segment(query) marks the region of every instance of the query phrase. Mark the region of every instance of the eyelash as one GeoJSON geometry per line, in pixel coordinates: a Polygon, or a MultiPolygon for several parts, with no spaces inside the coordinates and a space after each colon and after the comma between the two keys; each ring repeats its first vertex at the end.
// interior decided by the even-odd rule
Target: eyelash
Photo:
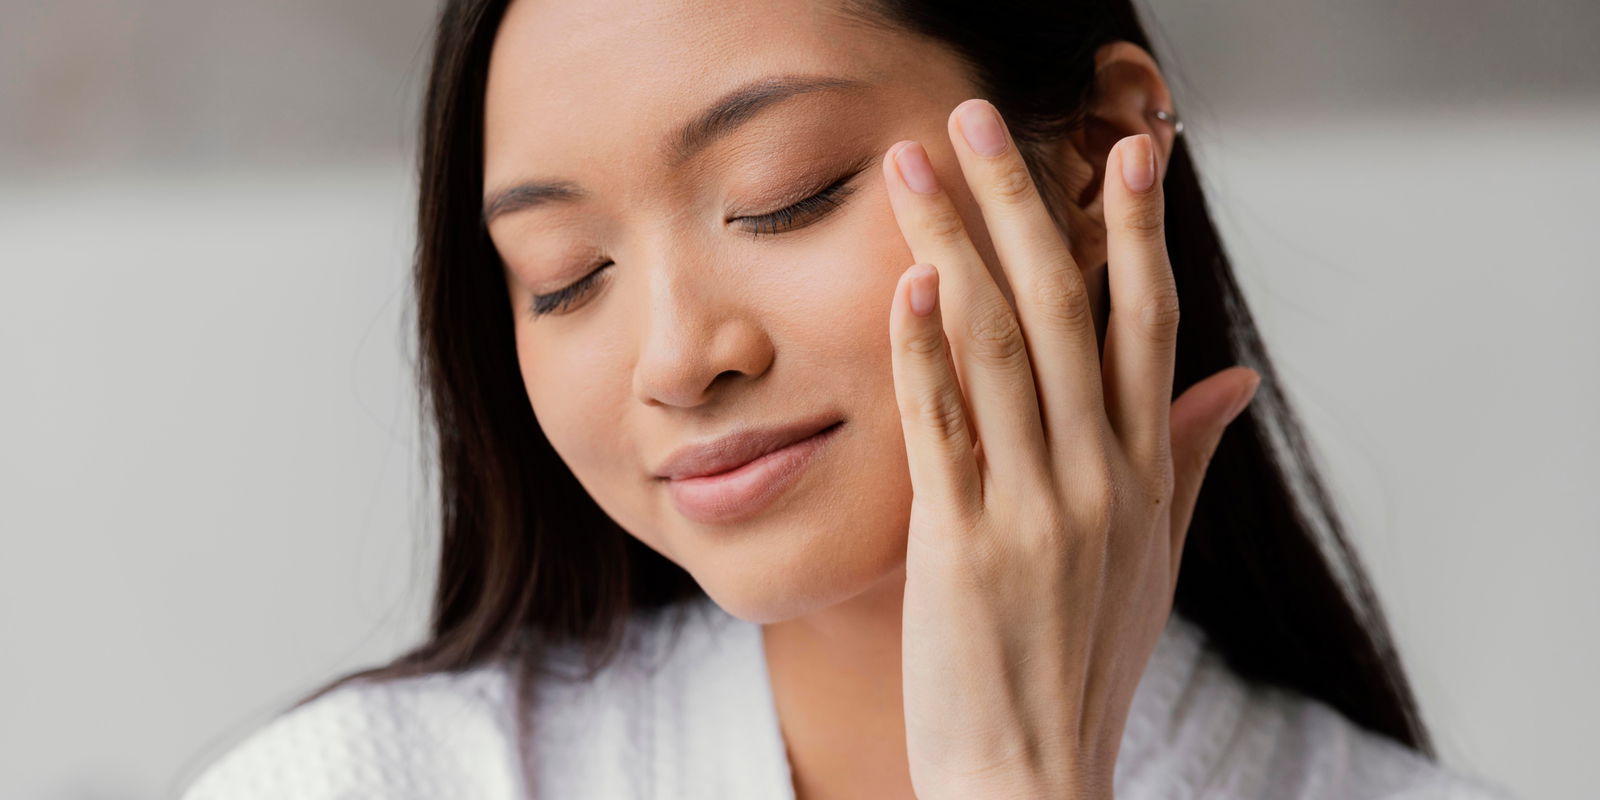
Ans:
{"type": "Polygon", "coordinates": [[[818,220],[830,210],[840,205],[855,190],[849,183],[860,171],[856,171],[841,177],[825,188],[791,205],[765,215],[738,218],[749,223],[751,234],[757,236],[798,229],[818,220]]]}
{"type": "MultiPolygon", "coordinates": [[[[750,224],[749,231],[752,235],[759,236],[796,230],[819,220],[827,213],[841,204],[855,189],[848,183],[864,170],[854,170],[838,179],[823,189],[782,209],[764,215],[736,218],[750,224]]],[[[587,293],[597,282],[606,268],[615,262],[607,261],[573,283],[554,292],[533,296],[530,311],[534,317],[560,312],[587,293]]]]}

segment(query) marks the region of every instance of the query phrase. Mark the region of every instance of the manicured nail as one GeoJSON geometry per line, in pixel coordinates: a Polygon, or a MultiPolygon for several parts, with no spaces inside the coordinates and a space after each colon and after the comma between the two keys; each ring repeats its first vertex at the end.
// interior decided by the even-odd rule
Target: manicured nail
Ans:
{"type": "Polygon", "coordinates": [[[926,316],[932,312],[938,297],[935,268],[927,264],[920,264],[911,268],[909,299],[912,311],[919,316],[926,316]]]}
{"type": "Polygon", "coordinates": [[[900,147],[894,157],[897,168],[905,184],[915,192],[927,194],[937,191],[938,183],[924,149],[919,143],[911,142],[900,147]]]}
{"type": "Polygon", "coordinates": [[[970,100],[962,104],[958,112],[958,124],[969,146],[976,152],[985,156],[994,156],[1004,152],[1008,144],[999,116],[993,106],[986,101],[980,100],[970,100]]]}
{"type": "Polygon", "coordinates": [[[1152,187],[1155,181],[1154,155],[1149,134],[1139,134],[1124,140],[1121,151],[1122,169],[1125,182],[1129,189],[1138,193],[1146,192],[1152,187]]]}

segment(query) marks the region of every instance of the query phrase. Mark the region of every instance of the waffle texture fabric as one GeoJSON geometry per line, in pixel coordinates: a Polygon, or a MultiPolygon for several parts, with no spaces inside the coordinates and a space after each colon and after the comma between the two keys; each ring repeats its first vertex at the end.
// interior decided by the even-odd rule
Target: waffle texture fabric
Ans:
{"type": "MultiPolygon", "coordinates": [[[[637,615],[628,638],[639,646],[587,683],[554,681],[540,687],[524,772],[519,765],[510,671],[500,665],[373,683],[350,683],[262,724],[209,763],[182,793],[182,800],[516,800],[527,798],[709,799],[793,800],[795,795],[770,687],[759,625],[731,616],[706,598],[691,602],[686,626],[670,625],[664,611],[637,615]]],[[[1440,764],[1350,722],[1331,707],[1298,693],[1245,682],[1223,663],[1195,624],[1173,614],[1137,688],[1114,773],[1118,800],[1301,800],[1346,798],[1510,800],[1504,787],[1440,764]]]]}

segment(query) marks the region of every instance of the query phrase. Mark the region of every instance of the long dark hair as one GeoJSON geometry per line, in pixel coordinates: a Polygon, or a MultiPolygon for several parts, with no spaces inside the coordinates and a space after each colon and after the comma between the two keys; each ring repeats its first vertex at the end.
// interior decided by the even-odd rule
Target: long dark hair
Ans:
{"type": "MultiPolygon", "coordinates": [[[[502,266],[481,219],[484,99],[490,49],[509,0],[446,0],[439,17],[420,131],[418,237],[414,269],[419,347],[419,390],[433,420],[441,485],[441,550],[428,639],[387,664],[344,676],[299,701],[298,706],[346,682],[465,670],[502,657],[517,665],[519,725],[527,724],[543,655],[557,645],[575,645],[586,655],[582,681],[606,666],[624,641],[628,619],[634,612],[679,609],[704,593],[687,572],[633,538],[595,504],[541,433],[521,381],[502,266]]],[[[1434,752],[1364,569],[1350,545],[1228,263],[1187,147],[1178,139],[1165,178],[1168,244],[1184,317],[1178,336],[1174,395],[1229,365],[1247,364],[1263,376],[1257,397],[1220,440],[1193,515],[1176,591],[1175,610],[1201,627],[1232,669],[1248,679],[1290,688],[1325,702],[1354,722],[1432,757],[1434,752]]],[[[1048,195],[1061,185],[1040,158],[1042,145],[1079,129],[1094,92],[1094,54],[1104,44],[1124,40],[1151,49],[1131,0],[1041,0],[1001,3],[858,0],[847,10],[862,20],[906,30],[941,43],[960,57],[984,95],[1001,110],[1048,195]]]]}

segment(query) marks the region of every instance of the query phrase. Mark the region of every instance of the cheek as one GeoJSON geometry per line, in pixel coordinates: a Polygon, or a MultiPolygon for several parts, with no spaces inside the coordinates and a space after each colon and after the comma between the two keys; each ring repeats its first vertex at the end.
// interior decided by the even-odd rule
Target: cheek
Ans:
{"type": "Polygon", "coordinates": [[[566,467],[602,511],[645,543],[673,559],[672,549],[652,527],[649,499],[642,489],[648,482],[633,445],[631,376],[622,339],[611,340],[584,338],[582,346],[531,335],[526,324],[520,322],[517,337],[518,361],[527,395],[544,436],[566,467]]]}
{"type": "Polygon", "coordinates": [[[883,494],[900,486],[889,478],[905,472],[904,449],[893,379],[889,325],[891,305],[900,275],[914,263],[885,197],[875,191],[874,196],[859,198],[863,205],[804,248],[797,248],[790,265],[802,278],[789,284],[790,303],[804,304],[785,314],[778,353],[787,351],[799,374],[786,377],[796,385],[812,388],[819,394],[814,404],[837,403],[850,415],[858,449],[853,453],[852,471],[860,471],[849,483],[872,483],[879,504],[897,499],[883,494]]]}
{"type": "Polygon", "coordinates": [[[860,202],[805,236],[718,254],[738,261],[738,285],[718,307],[741,316],[767,338],[776,356],[763,380],[772,388],[738,398],[751,413],[789,413],[837,406],[850,418],[850,450],[792,523],[798,527],[770,537],[752,539],[754,550],[707,547],[700,537],[660,513],[662,499],[644,492],[634,439],[659,424],[632,394],[632,363],[639,327],[607,326],[608,334],[585,330],[581,348],[558,336],[532,336],[531,325],[519,325],[517,347],[524,384],[540,425],[553,448],[604,510],[642,541],[697,574],[729,597],[765,597],[784,581],[749,581],[738,576],[763,573],[752,564],[810,576],[808,586],[817,591],[850,593],[895,566],[904,554],[905,518],[911,497],[893,381],[888,332],[890,304],[900,275],[913,260],[879,186],[854,199],[860,202]]]}
{"type": "MultiPolygon", "coordinates": [[[[618,375],[627,380],[623,366],[610,360],[612,348],[563,346],[530,334],[528,325],[520,323],[517,333],[518,361],[527,395],[542,431],[552,446],[578,479],[587,485],[599,477],[624,475],[631,466],[623,463],[619,440],[613,437],[595,437],[593,431],[612,430],[627,394],[625,386],[618,388],[618,375]]],[[[591,487],[591,495],[604,496],[602,487],[591,487]]]]}
{"type": "Polygon", "coordinates": [[[899,276],[913,264],[912,255],[900,232],[880,186],[876,186],[854,199],[858,205],[796,256],[796,268],[805,274],[804,280],[790,288],[805,304],[807,335],[813,354],[826,354],[833,369],[878,373],[885,379],[891,378],[888,344],[890,307],[899,276]]]}

